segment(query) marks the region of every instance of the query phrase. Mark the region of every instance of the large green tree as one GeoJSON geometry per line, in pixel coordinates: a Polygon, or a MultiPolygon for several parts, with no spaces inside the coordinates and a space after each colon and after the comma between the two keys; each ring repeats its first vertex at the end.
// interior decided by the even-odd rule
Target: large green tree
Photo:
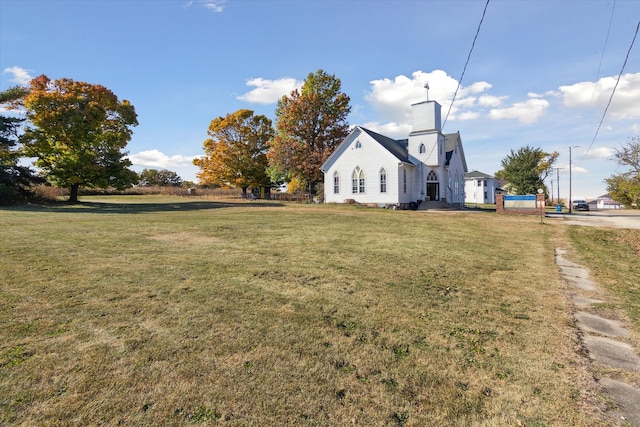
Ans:
{"type": "Polygon", "coordinates": [[[26,129],[23,138],[26,155],[36,158],[35,165],[40,168],[51,182],[61,187],[70,189],[69,203],[78,203],[78,191],[81,186],[102,188],[113,187],[120,189],[131,185],[137,181],[137,174],[129,169],[131,163],[126,157],[127,153],[123,151],[132,135],[132,127],[138,124],[135,109],[127,100],[118,100],[117,96],[104,86],[65,79],[52,81],[44,74],[30,81],[30,90],[24,102],[30,124],[26,129]]]}
{"type": "Polygon", "coordinates": [[[211,184],[241,188],[245,195],[248,187],[256,188],[263,185],[269,185],[270,181],[266,171],[268,164],[267,158],[268,142],[272,137],[274,133],[271,120],[263,115],[255,115],[252,110],[242,109],[222,117],[218,117],[211,121],[208,131],[209,138],[202,144],[206,155],[195,159],[194,164],[200,168],[198,175],[201,184],[211,184]]]}
{"type": "Polygon", "coordinates": [[[640,137],[632,137],[627,144],[621,148],[616,150],[615,156],[618,164],[630,169],[620,174],[613,175],[609,178],[605,179],[607,186],[607,190],[612,198],[622,204],[640,206],[640,137]]]}
{"type": "Polygon", "coordinates": [[[513,194],[535,194],[540,187],[548,192],[544,181],[548,176],[552,169],[559,155],[559,152],[548,153],[539,148],[534,148],[529,146],[525,146],[516,151],[512,150],[501,162],[503,169],[495,173],[497,177],[505,181],[505,186],[508,191],[513,194]]]}
{"type": "Polygon", "coordinates": [[[351,110],[349,97],[341,91],[341,81],[333,75],[327,74],[322,70],[309,74],[300,91],[296,89],[288,96],[282,97],[277,106],[276,135],[270,142],[269,159],[272,174],[305,181],[309,192],[315,192],[317,183],[322,182],[323,178],[320,168],[323,163],[348,134],[349,126],[346,119],[351,110]]]}
{"type": "MultiPolygon", "coordinates": [[[[18,142],[21,127],[26,119],[13,115],[2,114],[0,118],[0,204],[10,203],[23,200],[31,195],[31,186],[40,180],[34,175],[34,171],[18,163],[23,154],[18,142]]],[[[16,86],[0,92],[0,105],[3,110],[17,109],[27,92],[27,88],[16,86]]]]}
{"type": "Polygon", "coordinates": [[[164,169],[160,170],[154,169],[144,169],[139,175],[139,179],[138,184],[144,186],[172,186],[179,187],[183,182],[181,177],[175,172],[164,169]]]}

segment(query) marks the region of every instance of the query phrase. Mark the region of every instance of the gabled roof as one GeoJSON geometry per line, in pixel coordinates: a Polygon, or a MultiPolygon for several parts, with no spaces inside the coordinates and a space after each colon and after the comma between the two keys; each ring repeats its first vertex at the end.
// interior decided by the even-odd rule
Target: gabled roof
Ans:
{"type": "Polygon", "coordinates": [[[476,170],[474,170],[474,171],[466,173],[464,177],[466,178],[464,179],[475,179],[479,178],[484,179],[490,179],[495,178],[492,176],[476,170]]]}
{"type": "Polygon", "coordinates": [[[445,151],[446,153],[445,166],[449,166],[449,164],[457,145],[460,152],[460,157],[462,161],[464,171],[466,172],[468,170],[466,160],[463,149],[461,141],[460,132],[449,134],[445,134],[445,151]]]}
{"type": "Polygon", "coordinates": [[[453,152],[455,148],[455,144],[456,144],[459,138],[459,132],[456,133],[448,134],[443,135],[445,136],[445,149],[446,153],[453,152]]]}
{"type": "Polygon", "coordinates": [[[320,169],[324,172],[329,164],[338,156],[341,151],[341,147],[351,142],[354,135],[358,132],[364,133],[373,139],[401,162],[413,164],[409,159],[408,152],[408,140],[395,140],[362,127],[357,124],[343,141],[329,156],[322,165],[320,169]]]}
{"type": "Polygon", "coordinates": [[[386,149],[401,161],[406,163],[410,163],[408,152],[408,140],[395,140],[362,127],[356,126],[375,140],[386,149]]]}

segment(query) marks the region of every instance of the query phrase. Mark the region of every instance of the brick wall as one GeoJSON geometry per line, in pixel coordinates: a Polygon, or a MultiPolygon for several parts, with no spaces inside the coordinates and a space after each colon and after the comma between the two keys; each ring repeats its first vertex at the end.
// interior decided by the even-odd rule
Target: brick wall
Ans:
{"type": "Polygon", "coordinates": [[[531,209],[505,209],[504,202],[504,194],[496,194],[496,212],[504,214],[527,215],[540,215],[544,213],[545,205],[545,198],[544,194],[540,194],[536,195],[536,203],[539,208],[531,209]]]}

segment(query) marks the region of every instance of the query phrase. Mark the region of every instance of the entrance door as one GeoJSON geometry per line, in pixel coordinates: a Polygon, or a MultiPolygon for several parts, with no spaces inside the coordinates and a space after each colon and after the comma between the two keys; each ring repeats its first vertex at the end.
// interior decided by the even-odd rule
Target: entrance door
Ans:
{"type": "Polygon", "coordinates": [[[439,200],[439,183],[435,182],[427,182],[426,187],[427,185],[427,200],[439,200]]]}

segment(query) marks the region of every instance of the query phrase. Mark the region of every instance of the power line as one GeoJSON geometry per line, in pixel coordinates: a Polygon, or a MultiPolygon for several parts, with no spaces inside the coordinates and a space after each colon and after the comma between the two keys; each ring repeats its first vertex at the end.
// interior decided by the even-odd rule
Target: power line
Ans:
{"type": "Polygon", "coordinates": [[[482,16],[475,35],[473,40],[472,45],[467,58],[460,78],[455,92],[447,113],[445,117],[444,121],[442,125],[443,130],[445,126],[458,92],[460,88],[461,84],[463,78],[472,53],[474,49],[476,41],[488,7],[490,0],[487,0],[483,11],[482,16]]]}
{"type": "MultiPolygon", "coordinates": [[[[598,81],[600,77],[602,64],[608,43],[614,15],[616,2],[614,0],[613,2],[609,24],[603,48],[600,59],[596,81],[598,81]]],[[[597,85],[594,85],[594,87],[591,98],[591,105],[596,94],[597,85]]]]}
{"type": "Polygon", "coordinates": [[[620,72],[617,79],[607,104],[600,122],[597,128],[594,136],[590,144],[583,157],[586,156],[593,145],[598,135],[600,129],[604,120],[615,93],[620,80],[634,44],[637,35],[640,28],[640,22],[639,20],[632,40],[620,72]]]}

